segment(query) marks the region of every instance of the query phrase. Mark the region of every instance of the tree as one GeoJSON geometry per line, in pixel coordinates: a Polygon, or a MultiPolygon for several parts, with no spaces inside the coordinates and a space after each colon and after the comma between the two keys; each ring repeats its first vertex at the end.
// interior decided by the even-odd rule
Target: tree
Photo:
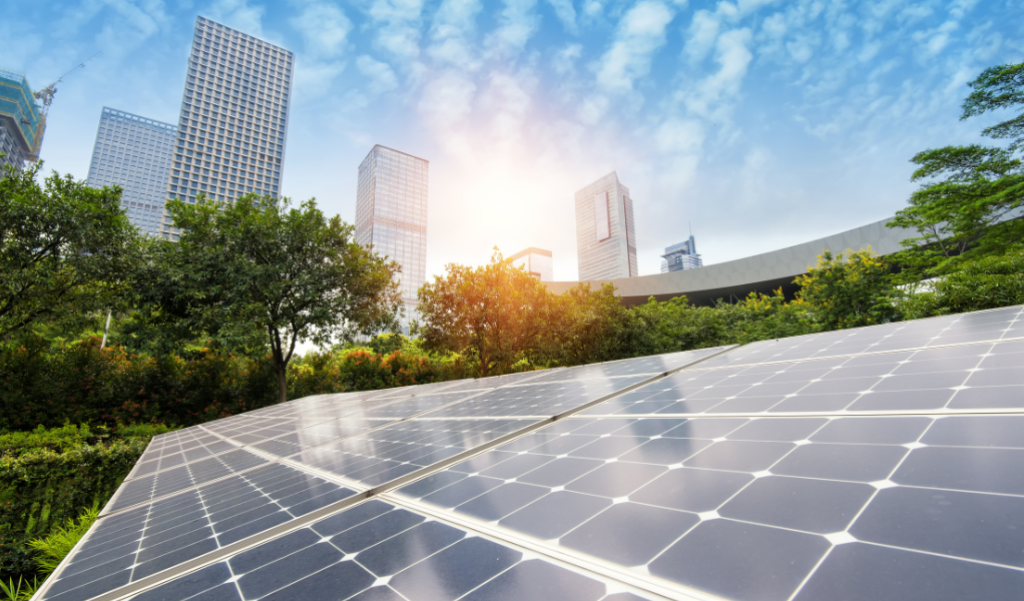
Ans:
{"type": "MultiPolygon", "coordinates": [[[[951,146],[923,151],[911,159],[918,167],[910,180],[922,184],[911,196],[908,207],[898,212],[888,226],[918,229],[920,236],[902,241],[906,249],[899,258],[909,269],[911,278],[951,272],[961,261],[1002,254],[1006,250],[1024,246],[1024,220],[1018,218],[1024,198],[1024,164],[1013,155],[1024,146],[1024,113],[1014,118],[984,129],[981,134],[993,138],[1011,140],[1006,148],[976,145],[951,146]]],[[[1024,106],[1024,63],[998,66],[987,69],[969,85],[973,90],[962,105],[961,121],[990,111],[1024,106]]]]}
{"type": "Polygon", "coordinates": [[[127,280],[139,258],[139,237],[120,207],[121,188],[94,189],[71,177],[54,173],[40,186],[37,178],[42,163],[20,172],[7,165],[3,170],[0,184],[0,337],[6,337],[39,321],[62,319],[108,308],[129,292],[127,280]]]}
{"type": "Polygon", "coordinates": [[[849,250],[846,260],[842,253],[834,256],[827,250],[818,257],[818,265],[793,281],[801,287],[795,298],[806,307],[821,328],[831,330],[879,324],[899,320],[899,312],[895,304],[898,294],[890,268],[885,261],[869,249],[854,252],[849,250]]]}
{"type": "Polygon", "coordinates": [[[537,279],[516,267],[495,248],[490,264],[476,269],[451,263],[446,266],[447,273],[444,277],[436,276],[433,283],[423,284],[418,293],[418,310],[422,321],[417,331],[428,349],[474,354],[479,360],[481,377],[509,371],[518,360],[539,358],[542,354],[544,329],[553,294],[537,279]]]}
{"type": "Polygon", "coordinates": [[[176,227],[185,229],[177,244],[164,241],[155,250],[153,267],[162,273],[163,292],[159,298],[160,308],[194,333],[213,332],[228,338],[252,340],[252,332],[262,332],[270,349],[278,381],[280,402],[287,400],[286,370],[298,342],[309,340],[322,347],[336,338],[351,340],[355,335],[368,335],[393,327],[400,297],[394,277],[399,268],[360,246],[353,240],[353,227],[334,217],[327,219],[311,199],[294,208],[289,200],[249,194],[228,205],[201,199],[193,206],[175,199],[167,204],[176,227]]]}
{"type": "Polygon", "coordinates": [[[615,295],[613,285],[605,284],[598,290],[592,290],[589,283],[581,283],[560,295],[552,297],[551,310],[544,336],[547,341],[545,355],[562,365],[577,365],[619,358],[618,350],[615,346],[618,330],[617,325],[623,322],[626,310],[615,295]]]}

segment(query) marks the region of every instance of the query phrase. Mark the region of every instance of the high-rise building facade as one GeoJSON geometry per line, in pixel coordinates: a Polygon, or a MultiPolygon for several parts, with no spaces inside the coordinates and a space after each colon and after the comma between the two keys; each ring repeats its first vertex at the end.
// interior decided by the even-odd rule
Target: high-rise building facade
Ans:
{"type": "Polygon", "coordinates": [[[703,266],[701,255],[696,252],[694,236],[691,234],[688,240],[678,244],[670,246],[665,249],[665,253],[662,257],[661,272],[679,271],[698,268],[703,266]]]}
{"type": "Polygon", "coordinates": [[[541,281],[553,281],[553,256],[551,251],[530,247],[513,255],[509,258],[513,266],[520,268],[541,281]]]}
{"type": "Polygon", "coordinates": [[[166,189],[176,137],[177,126],[105,107],[102,110],[87,183],[94,188],[117,185],[123,189],[121,202],[131,223],[147,234],[154,236],[160,235],[166,189]]]}
{"type": "MultiPolygon", "coordinates": [[[[277,197],[280,193],[291,93],[294,57],[292,52],[199,16],[196,22],[178,127],[178,134],[166,190],[166,198],[178,198],[193,203],[199,193],[220,201],[230,201],[251,192],[277,197]]],[[[180,235],[164,210],[162,236],[174,240],[180,235]]]]}
{"type": "Polygon", "coordinates": [[[627,278],[638,276],[633,208],[633,203],[628,188],[620,183],[616,172],[613,172],[576,192],[575,197],[576,229],[579,276],[580,281],[627,278]]]}
{"type": "Polygon", "coordinates": [[[10,165],[21,171],[26,161],[35,162],[38,158],[45,128],[45,117],[39,109],[27,80],[22,74],[0,69],[0,155],[0,165],[10,165]]]}
{"type": "Polygon", "coordinates": [[[406,312],[404,326],[413,317],[417,290],[426,280],[427,205],[428,199],[428,161],[394,149],[376,145],[361,163],[358,172],[356,219],[356,241],[364,246],[372,246],[373,251],[394,260],[401,266],[400,289],[406,312]]]}

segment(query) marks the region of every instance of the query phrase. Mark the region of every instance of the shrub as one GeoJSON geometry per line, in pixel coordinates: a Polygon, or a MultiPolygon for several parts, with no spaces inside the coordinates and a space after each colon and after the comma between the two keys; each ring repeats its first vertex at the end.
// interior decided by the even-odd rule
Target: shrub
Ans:
{"type": "Polygon", "coordinates": [[[1024,304],[1024,251],[1016,251],[1000,256],[990,256],[961,264],[960,269],[937,280],[934,285],[935,295],[934,313],[957,313],[1024,304]]]}

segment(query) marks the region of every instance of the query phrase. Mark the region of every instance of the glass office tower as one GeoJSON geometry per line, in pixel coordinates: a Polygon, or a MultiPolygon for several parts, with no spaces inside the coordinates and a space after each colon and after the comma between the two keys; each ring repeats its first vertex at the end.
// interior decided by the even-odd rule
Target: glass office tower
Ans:
{"type": "Polygon", "coordinates": [[[665,253],[662,257],[661,272],[666,273],[672,271],[679,271],[699,268],[703,266],[701,254],[696,253],[694,236],[691,234],[688,240],[666,248],[665,253]]]}
{"type": "Polygon", "coordinates": [[[415,317],[416,294],[418,289],[426,280],[426,249],[428,182],[428,161],[390,148],[376,145],[359,166],[358,176],[356,216],[356,241],[364,246],[372,246],[375,252],[397,262],[401,267],[400,288],[406,312],[402,327],[407,328],[409,320],[415,317]]]}
{"type": "Polygon", "coordinates": [[[601,280],[636,277],[638,273],[632,200],[628,188],[620,183],[616,172],[607,175],[575,193],[575,204],[579,277],[580,281],[601,280]]]}
{"type": "Polygon", "coordinates": [[[123,187],[121,202],[131,223],[148,235],[159,236],[166,188],[171,164],[171,156],[176,138],[177,126],[105,107],[102,110],[87,183],[94,188],[116,185],[123,187]]]}
{"type": "MultiPolygon", "coordinates": [[[[291,52],[199,16],[196,23],[178,128],[178,135],[165,196],[195,202],[198,193],[219,201],[230,201],[251,192],[277,197],[280,191],[290,100],[294,59],[291,52]]],[[[174,229],[165,210],[161,235],[175,241],[181,232],[174,229]]]]}

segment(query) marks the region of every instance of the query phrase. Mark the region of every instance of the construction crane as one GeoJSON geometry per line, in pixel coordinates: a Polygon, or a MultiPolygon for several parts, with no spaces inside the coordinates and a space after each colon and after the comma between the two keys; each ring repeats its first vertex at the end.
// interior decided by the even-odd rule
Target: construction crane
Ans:
{"type": "Polygon", "coordinates": [[[48,113],[49,108],[52,104],[53,98],[57,90],[56,87],[66,76],[79,69],[84,68],[87,63],[97,56],[101,55],[102,51],[98,51],[87,59],[64,74],[55,81],[40,90],[33,93],[34,98],[41,101],[42,105],[42,115],[44,119],[48,113]]]}

